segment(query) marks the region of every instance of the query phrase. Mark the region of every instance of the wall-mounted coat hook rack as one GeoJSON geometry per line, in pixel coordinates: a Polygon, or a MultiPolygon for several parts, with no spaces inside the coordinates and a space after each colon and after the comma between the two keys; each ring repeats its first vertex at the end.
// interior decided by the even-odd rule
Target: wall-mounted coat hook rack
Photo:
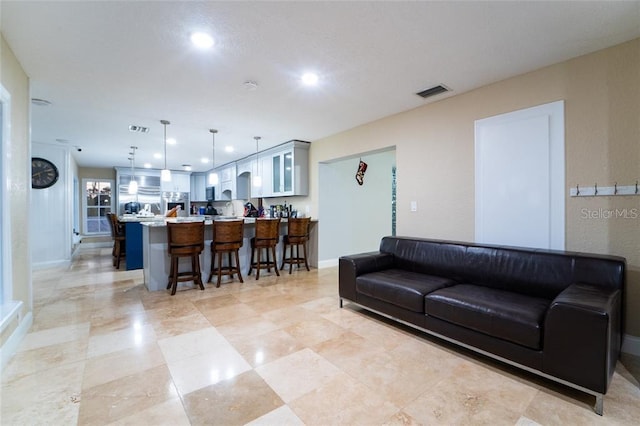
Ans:
{"type": "Polygon", "coordinates": [[[617,196],[640,195],[638,180],[634,185],[618,186],[616,181],[613,186],[608,186],[606,187],[598,186],[597,181],[593,187],[582,187],[578,184],[574,187],[570,188],[570,196],[572,197],[617,196]]]}

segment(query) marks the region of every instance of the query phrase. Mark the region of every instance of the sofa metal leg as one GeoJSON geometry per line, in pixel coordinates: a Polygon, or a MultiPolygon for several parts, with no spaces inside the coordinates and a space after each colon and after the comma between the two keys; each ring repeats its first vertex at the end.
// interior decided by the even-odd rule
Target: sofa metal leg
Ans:
{"type": "Polygon", "coordinates": [[[340,304],[340,308],[343,308],[343,300],[341,297],[339,303],[340,304]]]}
{"type": "Polygon", "coordinates": [[[594,410],[598,415],[603,416],[603,399],[604,395],[602,394],[597,394],[596,397],[596,402],[594,408],[594,410]]]}

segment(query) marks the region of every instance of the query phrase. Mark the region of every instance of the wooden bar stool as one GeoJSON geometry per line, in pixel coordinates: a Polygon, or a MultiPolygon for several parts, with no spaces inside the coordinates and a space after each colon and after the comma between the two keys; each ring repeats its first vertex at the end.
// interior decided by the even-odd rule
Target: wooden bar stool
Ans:
{"type": "Polygon", "coordinates": [[[276,247],[279,241],[280,218],[275,219],[256,219],[255,224],[256,232],[255,237],[251,239],[251,255],[250,268],[248,274],[251,274],[252,269],[256,267],[256,281],[259,277],[261,268],[267,268],[268,273],[273,266],[277,276],[280,275],[278,270],[276,256],[276,247]],[[266,249],[266,260],[262,263],[261,256],[263,249],[266,249]],[[254,255],[257,250],[257,261],[254,262],[254,255]],[[273,257],[270,259],[270,252],[273,257]]]}
{"type": "Polygon", "coordinates": [[[287,234],[283,238],[284,247],[283,248],[283,257],[280,269],[283,270],[285,262],[289,264],[289,274],[291,274],[293,265],[296,264],[299,268],[302,263],[304,264],[308,272],[310,270],[308,265],[306,244],[309,237],[309,230],[310,218],[288,218],[288,229],[287,234]],[[301,245],[303,249],[303,255],[301,258],[299,251],[301,245]],[[290,254],[287,258],[287,248],[290,248],[290,254]],[[295,257],[294,254],[294,247],[295,249],[295,257]]]}
{"type": "Polygon", "coordinates": [[[179,223],[167,222],[168,244],[168,251],[171,258],[170,270],[167,289],[171,288],[171,295],[175,295],[178,282],[192,281],[199,286],[202,291],[204,288],[201,276],[200,255],[204,249],[204,222],[189,222],[179,223]],[[179,258],[186,257],[191,258],[191,271],[179,272],[179,258]]]}
{"type": "Polygon", "coordinates": [[[116,214],[112,213],[107,213],[107,216],[111,232],[112,239],[114,243],[112,251],[112,260],[113,266],[119,269],[121,257],[122,258],[126,256],[125,249],[125,245],[126,237],[125,228],[124,224],[120,223],[116,214]]]}
{"type": "Polygon", "coordinates": [[[213,240],[211,244],[211,254],[212,252],[210,274],[207,282],[210,282],[215,272],[217,275],[217,282],[216,287],[220,287],[222,275],[229,275],[232,280],[234,275],[237,274],[240,282],[243,283],[243,279],[241,273],[239,259],[239,250],[243,244],[243,232],[244,220],[233,220],[229,221],[223,220],[213,221],[213,240]],[[225,252],[228,256],[228,266],[223,266],[223,260],[222,256],[225,252]],[[235,255],[235,266],[233,266],[232,256],[235,255]],[[215,267],[216,263],[216,256],[217,258],[218,267],[215,267]]]}

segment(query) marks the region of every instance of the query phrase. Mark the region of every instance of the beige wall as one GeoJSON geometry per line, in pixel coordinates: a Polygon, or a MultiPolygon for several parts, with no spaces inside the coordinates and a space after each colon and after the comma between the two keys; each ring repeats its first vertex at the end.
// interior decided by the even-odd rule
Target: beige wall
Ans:
{"type": "Polygon", "coordinates": [[[78,167],[78,176],[80,183],[84,179],[88,178],[91,179],[95,178],[100,179],[110,179],[115,181],[116,177],[116,170],[113,168],[98,168],[78,167]]]}
{"type": "Polygon", "coordinates": [[[11,264],[13,279],[13,300],[21,300],[24,304],[22,316],[32,310],[30,249],[29,242],[29,215],[24,213],[29,211],[30,171],[29,114],[30,101],[29,94],[29,80],[4,38],[0,35],[0,83],[11,94],[11,116],[10,145],[8,155],[12,160],[6,164],[10,182],[8,193],[10,206],[2,206],[2,214],[10,214],[11,240],[11,264]]]}
{"type": "Polygon", "coordinates": [[[620,255],[627,258],[628,269],[626,315],[626,333],[640,337],[640,218],[584,219],[583,209],[640,209],[640,197],[570,198],[568,188],[576,185],[591,186],[597,182],[599,186],[632,185],[640,178],[640,56],[640,38],[630,42],[496,83],[482,88],[376,121],[313,143],[310,150],[311,184],[309,197],[298,202],[312,205],[312,215],[318,216],[318,162],[324,161],[395,145],[397,166],[398,234],[451,239],[474,240],[474,121],[499,114],[559,100],[565,100],[566,164],[566,249],[620,255]],[[418,212],[410,212],[409,206],[412,200],[418,201],[418,212]]]}

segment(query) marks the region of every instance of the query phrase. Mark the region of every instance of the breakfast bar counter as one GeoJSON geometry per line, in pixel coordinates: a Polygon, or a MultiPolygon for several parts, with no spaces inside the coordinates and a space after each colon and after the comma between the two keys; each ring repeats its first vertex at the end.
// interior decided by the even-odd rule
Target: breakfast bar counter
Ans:
{"type": "MultiPolygon", "coordinates": [[[[170,258],[168,254],[166,221],[180,222],[193,221],[203,219],[187,217],[188,218],[171,218],[161,221],[155,221],[139,222],[142,226],[142,239],[144,282],[147,289],[151,291],[165,290],[167,285],[170,266],[170,258]]],[[[251,256],[251,240],[255,235],[255,218],[245,218],[243,245],[239,252],[241,269],[243,278],[247,278],[251,256]]],[[[211,265],[211,243],[213,236],[212,220],[205,220],[205,247],[200,258],[203,283],[207,280],[211,265]]],[[[309,267],[318,267],[318,251],[317,220],[312,220],[310,224],[307,252],[309,267]]],[[[282,219],[280,226],[280,240],[276,250],[278,267],[281,262],[283,249],[282,238],[287,232],[287,219],[282,219]]],[[[213,220],[228,220],[230,219],[217,219],[213,220]]],[[[191,266],[185,263],[185,267],[191,266]]]]}

